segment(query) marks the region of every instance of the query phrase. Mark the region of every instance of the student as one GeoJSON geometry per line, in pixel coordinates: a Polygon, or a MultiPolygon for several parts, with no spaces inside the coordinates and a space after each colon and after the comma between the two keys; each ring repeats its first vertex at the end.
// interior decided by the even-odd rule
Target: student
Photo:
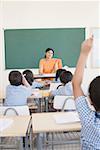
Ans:
{"type": "Polygon", "coordinates": [[[24,73],[23,74],[26,79],[32,88],[32,89],[39,88],[43,87],[45,84],[46,83],[42,82],[41,83],[34,80],[34,76],[31,70],[26,70],[22,72],[24,73]]]}
{"type": "Polygon", "coordinates": [[[70,71],[66,71],[66,70],[62,72],[60,76],[60,80],[62,84],[62,85],[59,86],[56,90],[52,91],[51,91],[50,95],[52,96],[61,95],[66,95],[64,96],[68,95],[66,96],[72,96],[73,94],[72,85],[71,81],[73,76],[71,72],[70,71]]]}
{"type": "Polygon", "coordinates": [[[62,82],[60,80],[60,76],[63,71],[67,71],[64,69],[58,69],[56,72],[55,82],[59,82],[57,83],[62,82]]]}
{"type": "Polygon", "coordinates": [[[32,92],[31,88],[29,84],[19,71],[11,71],[9,74],[9,79],[10,85],[7,86],[6,91],[6,98],[4,104],[4,105],[9,106],[25,105],[27,104],[27,99],[32,93],[32,92]]]}
{"type": "Polygon", "coordinates": [[[85,64],[89,53],[91,51],[93,40],[92,36],[91,38],[83,42],[81,47],[81,51],[77,64],[75,73],[73,79],[72,83],[73,85],[73,89],[75,100],[77,110],[79,114],[82,126],[81,135],[81,140],[82,150],[100,150],[100,76],[96,77],[90,84],[89,89],[89,97],[90,103],[94,106],[95,110],[96,111],[92,111],[89,107],[87,103],[86,98],[81,88],[82,81],[83,77],[85,64]]]}
{"type": "Polygon", "coordinates": [[[39,73],[41,74],[48,73],[46,74],[51,73],[55,73],[57,69],[63,68],[62,67],[62,63],[61,59],[53,58],[52,58],[54,55],[54,50],[51,48],[47,48],[45,52],[45,57],[40,60],[39,65],[39,73]]]}

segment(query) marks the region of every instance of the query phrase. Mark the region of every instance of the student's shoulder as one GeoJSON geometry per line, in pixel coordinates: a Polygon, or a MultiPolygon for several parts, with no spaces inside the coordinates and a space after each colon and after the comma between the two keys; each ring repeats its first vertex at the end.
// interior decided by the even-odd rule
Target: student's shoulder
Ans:
{"type": "Polygon", "coordinates": [[[72,82],[69,81],[69,82],[64,85],[66,86],[72,86],[72,82]]]}

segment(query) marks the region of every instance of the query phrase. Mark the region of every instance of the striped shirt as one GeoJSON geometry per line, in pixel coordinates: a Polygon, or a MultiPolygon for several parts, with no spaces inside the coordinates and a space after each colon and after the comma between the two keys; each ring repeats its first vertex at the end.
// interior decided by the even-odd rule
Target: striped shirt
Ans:
{"type": "Polygon", "coordinates": [[[100,112],[98,113],[97,113],[89,108],[88,104],[87,103],[86,98],[85,96],[81,96],[79,97],[75,100],[76,106],[76,108],[79,114],[82,126],[81,135],[81,140],[82,150],[100,150],[100,112]]]}

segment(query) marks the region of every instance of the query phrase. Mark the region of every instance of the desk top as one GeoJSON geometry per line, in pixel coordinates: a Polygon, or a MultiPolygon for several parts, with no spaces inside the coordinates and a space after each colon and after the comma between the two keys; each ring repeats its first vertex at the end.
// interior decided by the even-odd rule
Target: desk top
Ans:
{"type": "Polygon", "coordinates": [[[71,123],[57,124],[53,117],[54,115],[59,113],[60,114],[64,114],[68,112],[54,112],[52,113],[40,113],[32,114],[32,119],[33,133],[49,132],[68,131],[76,131],[80,130],[79,131],[81,130],[81,126],[80,122],[71,123]]]}
{"type": "Polygon", "coordinates": [[[2,131],[0,133],[0,137],[17,137],[15,136],[21,137],[25,137],[27,132],[28,127],[30,120],[30,116],[16,116],[12,117],[4,116],[0,116],[0,118],[4,118],[3,119],[5,118],[10,119],[10,117],[13,121],[11,125],[2,131]]]}
{"type": "Polygon", "coordinates": [[[52,74],[35,74],[34,77],[35,79],[48,78],[55,78],[55,73],[50,73],[52,74]]]}
{"type": "Polygon", "coordinates": [[[50,91],[48,90],[40,90],[36,89],[34,90],[33,91],[33,95],[29,96],[28,99],[39,98],[49,97],[50,93],[50,91]]]}

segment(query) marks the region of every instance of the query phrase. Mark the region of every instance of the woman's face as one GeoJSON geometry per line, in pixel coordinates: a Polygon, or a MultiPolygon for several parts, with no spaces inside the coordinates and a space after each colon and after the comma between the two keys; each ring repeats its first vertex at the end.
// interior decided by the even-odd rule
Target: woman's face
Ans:
{"type": "Polygon", "coordinates": [[[52,50],[48,50],[50,51],[46,52],[46,58],[50,59],[51,58],[53,57],[53,51],[52,50]]]}

